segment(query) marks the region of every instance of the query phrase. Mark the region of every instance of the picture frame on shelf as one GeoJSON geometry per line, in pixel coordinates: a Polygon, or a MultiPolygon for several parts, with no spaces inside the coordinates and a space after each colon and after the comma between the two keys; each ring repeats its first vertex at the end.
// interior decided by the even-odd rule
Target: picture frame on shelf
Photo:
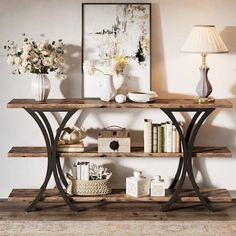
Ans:
{"type": "Polygon", "coordinates": [[[83,69],[83,98],[95,98],[100,97],[100,90],[103,74],[112,74],[115,87],[120,89],[122,85],[118,85],[123,79],[122,86],[122,93],[126,94],[131,91],[147,91],[151,90],[151,3],[82,3],[82,69],[86,62],[91,62],[94,67],[99,70],[93,70],[93,73],[87,73],[83,69]]]}

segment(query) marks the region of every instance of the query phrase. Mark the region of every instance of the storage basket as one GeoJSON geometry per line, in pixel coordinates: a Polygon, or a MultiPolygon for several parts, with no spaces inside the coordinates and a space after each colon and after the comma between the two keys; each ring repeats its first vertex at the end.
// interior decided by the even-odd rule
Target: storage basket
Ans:
{"type": "Polygon", "coordinates": [[[112,190],[110,180],[111,174],[106,178],[108,179],[96,180],[91,180],[87,181],[83,180],[76,180],[74,177],[67,173],[67,176],[69,179],[70,180],[67,188],[67,193],[71,195],[91,196],[91,195],[95,196],[96,195],[102,195],[111,193],[112,190]]]}

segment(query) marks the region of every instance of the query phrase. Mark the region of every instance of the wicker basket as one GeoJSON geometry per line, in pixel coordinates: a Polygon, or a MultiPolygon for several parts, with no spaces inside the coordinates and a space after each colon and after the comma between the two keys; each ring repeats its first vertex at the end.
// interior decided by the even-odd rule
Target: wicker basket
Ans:
{"type": "Polygon", "coordinates": [[[71,195],[91,196],[108,194],[111,193],[112,190],[110,182],[111,173],[107,179],[99,180],[91,180],[87,181],[83,180],[77,180],[67,173],[67,176],[70,180],[67,189],[67,193],[71,195]]]}

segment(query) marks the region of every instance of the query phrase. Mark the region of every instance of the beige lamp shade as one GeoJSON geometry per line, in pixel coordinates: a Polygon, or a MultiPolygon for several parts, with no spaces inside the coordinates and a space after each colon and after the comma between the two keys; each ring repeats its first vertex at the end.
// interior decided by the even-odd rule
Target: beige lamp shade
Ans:
{"type": "Polygon", "coordinates": [[[192,28],[192,29],[181,50],[181,51],[185,52],[196,53],[207,53],[205,54],[212,53],[225,53],[229,52],[221,37],[217,31],[214,25],[197,25],[192,28]]]}

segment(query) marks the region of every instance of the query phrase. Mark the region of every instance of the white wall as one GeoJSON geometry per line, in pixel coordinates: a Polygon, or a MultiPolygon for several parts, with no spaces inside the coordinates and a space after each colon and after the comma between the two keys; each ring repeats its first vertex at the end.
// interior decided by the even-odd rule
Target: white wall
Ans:
{"type": "MultiPolygon", "coordinates": [[[[228,98],[236,104],[236,19],[235,15],[236,1],[232,0],[206,0],[202,1],[188,0],[152,0],[152,67],[153,71],[152,82],[152,88],[162,97],[192,97],[195,93],[195,87],[199,77],[200,56],[180,53],[180,49],[188,33],[194,24],[215,24],[220,32],[230,51],[229,55],[208,55],[208,63],[211,68],[209,77],[213,85],[214,90],[212,95],[217,98],[228,98]]],[[[39,1],[29,0],[0,0],[0,43],[2,47],[8,39],[20,41],[21,33],[25,33],[39,41],[41,32],[45,34],[47,39],[57,39],[62,38],[67,45],[68,52],[66,59],[69,65],[68,79],[64,81],[51,79],[52,85],[51,98],[66,97],[80,97],[81,91],[81,68],[80,64],[81,42],[81,1],[75,0],[43,0],[39,1]]],[[[30,98],[29,88],[31,75],[17,76],[11,75],[10,68],[6,63],[5,55],[1,47],[0,64],[1,77],[0,88],[0,132],[0,197],[6,197],[11,188],[30,187],[39,187],[42,182],[46,168],[46,159],[40,159],[7,158],[7,151],[14,145],[39,145],[44,143],[39,130],[27,113],[22,110],[12,109],[6,109],[7,102],[14,98],[30,98]]],[[[230,147],[233,152],[233,159],[207,159],[195,161],[197,179],[200,184],[227,188],[231,190],[236,190],[236,150],[235,146],[236,128],[235,108],[215,111],[201,129],[197,140],[197,144],[225,145],[230,147]]],[[[155,121],[163,121],[167,118],[159,111],[150,110],[134,111],[111,111],[92,110],[83,112],[80,118],[74,117],[71,122],[91,129],[101,128],[108,125],[117,124],[138,131],[142,125],[143,118],[151,118],[155,121]],[[84,122],[81,118],[87,118],[84,122]]],[[[113,172],[113,181],[114,187],[124,186],[125,177],[131,175],[133,169],[141,170],[146,175],[160,174],[165,178],[170,178],[174,175],[178,160],[139,158],[135,159],[123,158],[101,159],[92,160],[97,163],[107,163],[113,172]]],[[[189,120],[189,115],[183,116],[179,115],[179,120],[189,120]]],[[[57,123],[53,116],[49,116],[55,128],[57,123]]],[[[66,168],[76,160],[71,160],[66,163],[66,168]]],[[[92,129],[90,133],[91,137],[94,133],[92,129]]],[[[88,138],[89,142],[96,139],[88,138]]],[[[53,186],[52,180],[49,186],[53,186]]]]}

